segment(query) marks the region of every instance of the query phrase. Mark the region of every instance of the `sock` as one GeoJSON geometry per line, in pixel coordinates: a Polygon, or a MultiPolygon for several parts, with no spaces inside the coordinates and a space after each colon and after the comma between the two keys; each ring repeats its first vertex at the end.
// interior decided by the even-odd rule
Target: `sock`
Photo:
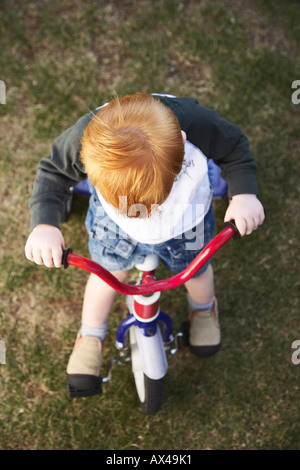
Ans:
{"type": "Polygon", "coordinates": [[[95,327],[90,327],[86,325],[82,322],[81,327],[81,336],[92,336],[96,337],[102,341],[105,339],[107,328],[107,322],[106,322],[102,325],[99,327],[93,328],[95,327]]]}
{"type": "Polygon", "coordinates": [[[192,311],[201,310],[211,310],[213,309],[214,301],[214,297],[209,303],[205,304],[199,304],[195,302],[188,296],[188,302],[190,307],[192,311]]]}

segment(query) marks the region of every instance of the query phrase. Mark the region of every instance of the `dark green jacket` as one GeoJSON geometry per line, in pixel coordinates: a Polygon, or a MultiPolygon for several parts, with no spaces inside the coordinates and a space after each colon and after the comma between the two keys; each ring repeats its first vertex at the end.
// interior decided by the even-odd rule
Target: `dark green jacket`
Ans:
{"type": "MultiPolygon", "coordinates": [[[[192,98],[173,98],[162,96],[155,96],[173,111],[179,121],[181,129],[186,132],[188,141],[199,148],[207,158],[213,159],[215,163],[221,167],[222,176],[227,183],[229,197],[239,194],[258,194],[256,179],[256,166],[252,155],[247,137],[242,133],[240,128],[221,117],[218,113],[199,104],[197,100],[192,98]]],[[[81,117],[78,121],[59,136],[52,144],[50,156],[42,158],[38,166],[32,196],[29,202],[31,213],[31,231],[36,225],[43,224],[53,225],[60,228],[60,224],[66,212],[72,193],[72,188],[80,181],[84,180],[87,176],[80,160],[81,138],[86,127],[97,111],[96,110],[81,117]]]]}

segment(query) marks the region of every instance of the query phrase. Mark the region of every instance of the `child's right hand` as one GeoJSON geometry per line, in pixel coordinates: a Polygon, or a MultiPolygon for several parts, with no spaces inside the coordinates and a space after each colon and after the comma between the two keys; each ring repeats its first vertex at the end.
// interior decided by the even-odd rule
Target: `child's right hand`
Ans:
{"type": "Polygon", "coordinates": [[[27,240],[25,247],[25,254],[26,258],[40,265],[44,265],[47,267],[60,267],[62,264],[62,258],[63,250],[65,246],[64,239],[60,230],[56,227],[49,225],[38,225],[32,231],[27,240]]]}

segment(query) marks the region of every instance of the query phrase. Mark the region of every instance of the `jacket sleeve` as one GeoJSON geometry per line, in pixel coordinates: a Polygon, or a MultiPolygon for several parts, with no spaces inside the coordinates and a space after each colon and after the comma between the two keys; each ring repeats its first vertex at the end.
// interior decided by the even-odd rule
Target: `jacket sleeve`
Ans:
{"type": "Polygon", "coordinates": [[[30,225],[31,229],[40,224],[48,224],[60,228],[60,224],[64,217],[68,203],[72,196],[72,192],[71,188],[86,177],[85,169],[81,162],[79,157],[81,145],[81,138],[85,128],[95,114],[89,113],[78,120],[76,124],[69,128],[64,132],[52,143],[51,148],[50,156],[42,158],[38,165],[36,176],[34,183],[32,196],[29,201],[29,206],[31,213],[31,221],[30,225]]]}
{"type": "Polygon", "coordinates": [[[221,174],[228,186],[228,194],[230,198],[235,195],[242,194],[258,194],[256,178],[257,167],[254,160],[250,147],[248,139],[242,132],[241,128],[221,117],[216,112],[211,111],[210,131],[211,135],[208,151],[208,158],[212,158],[221,169],[221,174]]]}
{"type": "Polygon", "coordinates": [[[188,140],[199,148],[205,154],[207,158],[211,158],[221,169],[221,174],[228,186],[228,193],[229,197],[239,194],[258,194],[256,175],[257,168],[251,151],[248,139],[242,132],[240,127],[223,118],[216,112],[199,104],[194,98],[185,98],[184,111],[179,117],[179,121],[181,121],[182,129],[186,132],[188,140]]]}

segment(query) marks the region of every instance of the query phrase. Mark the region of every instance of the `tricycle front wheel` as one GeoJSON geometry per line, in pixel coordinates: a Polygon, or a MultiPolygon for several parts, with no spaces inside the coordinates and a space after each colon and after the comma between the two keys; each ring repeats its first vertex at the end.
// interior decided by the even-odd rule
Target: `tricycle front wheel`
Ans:
{"type": "Polygon", "coordinates": [[[145,414],[156,414],[160,409],[162,404],[163,380],[162,378],[157,380],[151,379],[144,373],[142,363],[141,356],[136,338],[135,328],[134,326],[129,329],[132,368],[134,379],[139,401],[142,409],[145,414]]]}

